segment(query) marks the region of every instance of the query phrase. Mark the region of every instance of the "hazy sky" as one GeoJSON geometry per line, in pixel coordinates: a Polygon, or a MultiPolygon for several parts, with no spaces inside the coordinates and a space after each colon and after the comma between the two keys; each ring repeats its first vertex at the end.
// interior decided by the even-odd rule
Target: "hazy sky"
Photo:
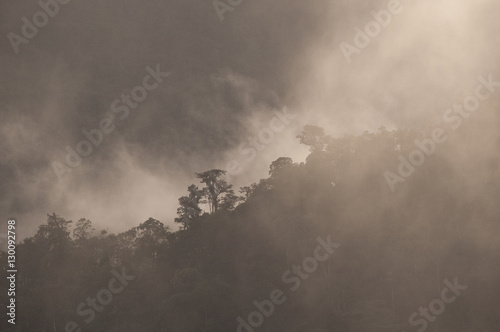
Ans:
{"type": "Polygon", "coordinates": [[[340,47],[342,41],[354,45],[355,27],[363,29],[373,18],[370,12],[388,9],[388,1],[320,0],[246,0],[225,14],[222,23],[211,1],[70,0],[32,37],[19,45],[17,55],[7,35],[12,32],[22,37],[23,16],[33,23],[33,14],[41,10],[37,1],[4,1],[0,1],[0,27],[4,36],[0,43],[0,65],[2,69],[0,97],[0,208],[2,220],[15,217],[26,236],[32,235],[47,213],[55,212],[69,219],[90,218],[98,227],[120,232],[152,217],[172,226],[179,198],[196,179],[193,173],[215,168],[225,169],[229,160],[238,160],[243,164],[241,173],[230,180],[238,187],[266,177],[270,162],[281,156],[290,156],[296,161],[303,161],[308,152],[295,137],[305,124],[318,124],[334,135],[372,131],[383,125],[389,128],[419,126],[439,121],[444,111],[460,98],[473,92],[478,76],[492,74],[500,80],[498,18],[500,2],[492,0],[411,0],[401,2],[402,9],[378,35],[348,63],[340,47]],[[67,145],[74,149],[85,137],[81,131],[98,128],[100,120],[107,117],[114,119],[116,127],[79,165],[59,180],[51,166],[53,162],[65,163],[67,145]],[[113,101],[143,82],[148,67],[157,67],[170,74],[123,120],[110,110],[113,101]],[[237,149],[267,127],[277,111],[284,110],[295,116],[251,161],[237,149]]]}

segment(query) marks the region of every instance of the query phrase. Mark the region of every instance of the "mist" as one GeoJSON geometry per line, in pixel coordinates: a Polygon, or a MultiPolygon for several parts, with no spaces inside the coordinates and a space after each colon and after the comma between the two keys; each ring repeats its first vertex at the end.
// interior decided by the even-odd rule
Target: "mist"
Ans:
{"type": "MultiPolygon", "coordinates": [[[[188,185],[203,186],[195,174],[215,169],[228,171],[223,177],[236,190],[271,176],[270,165],[280,157],[288,157],[329,186],[346,192],[334,203],[346,208],[338,225],[332,227],[321,213],[326,201],[298,185],[275,194],[287,201],[300,201],[304,192],[310,193],[305,215],[317,221],[309,232],[353,228],[363,232],[380,231],[371,221],[385,213],[399,215],[408,205],[416,224],[412,231],[423,236],[436,213],[430,201],[413,199],[421,186],[430,186],[433,172],[449,175],[446,192],[471,209],[469,230],[470,246],[479,251],[497,246],[497,225],[478,221],[497,212],[499,171],[500,124],[498,83],[490,94],[454,128],[448,110],[477,93],[477,86],[486,79],[500,83],[499,2],[492,0],[312,1],[246,1],[218,13],[213,1],[73,0],[61,5],[32,38],[25,37],[23,16],[33,23],[33,14],[41,10],[39,2],[0,2],[0,28],[5,36],[0,43],[0,152],[0,208],[2,220],[16,219],[18,240],[32,237],[53,211],[68,220],[90,219],[97,235],[102,229],[110,233],[123,233],[154,217],[174,232],[186,230],[176,220],[180,197],[188,195],[188,185]],[[409,131],[420,139],[429,138],[437,127],[443,130],[446,139],[413,175],[392,187],[398,188],[381,203],[376,196],[357,194],[366,179],[386,183],[385,171],[398,175],[399,155],[407,158],[415,146],[412,142],[389,159],[382,157],[385,141],[375,141],[374,135],[409,131]],[[325,157],[296,137],[309,125],[324,128],[326,145],[348,138],[377,142],[362,160],[345,171],[353,182],[345,189],[343,180],[321,173],[314,163],[325,157]],[[110,119],[113,128],[98,145],[88,143],[92,151],[74,166],[68,165],[68,149],[77,151],[87,132],[100,128],[103,119],[110,119]],[[134,93],[134,87],[143,86],[148,74],[155,85],[135,108],[126,103],[121,96],[134,93]],[[383,20],[376,32],[366,27],[378,17],[383,20]],[[166,74],[159,81],[151,72],[155,68],[166,74]],[[129,111],[116,112],[116,99],[129,111]],[[16,44],[10,32],[25,40],[16,44]],[[383,10],[391,15],[380,18],[383,10]]],[[[282,242],[285,234],[262,222],[275,249],[291,252],[282,242]]],[[[435,196],[434,202],[458,214],[445,197],[435,196]]],[[[268,213],[259,210],[258,215],[267,221],[268,213]]],[[[460,238],[462,229],[448,236],[460,238]]],[[[209,205],[203,205],[203,213],[210,214],[209,205]]],[[[447,250],[454,251],[451,239],[447,250]]]]}
{"type": "MultiPolygon", "coordinates": [[[[19,54],[14,54],[8,40],[4,38],[1,57],[3,70],[2,137],[3,164],[2,209],[6,215],[25,219],[24,225],[34,225],[49,212],[59,211],[72,219],[88,215],[88,206],[102,227],[121,230],[148,216],[138,213],[137,199],[147,196],[149,213],[170,224],[175,213],[176,197],[183,193],[194,173],[211,168],[225,168],[229,160],[243,158],[237,148],[251,136],[255,136],[272,116],[272,110],[286,107],[297,116],[293,124],[275,137],[242,172],[235,181],[248,184],[263,176],[270,161],[285,155],[304,160],[307,151],[298,152],[292,141],[304,124],[320,124],[335,135],[357,134],[384,126],[391,129],[413,127],[436,121],[461,95],[470,92],[480,74],[498,73],[494,60],[498,55],[494,1],[467,1],[459,3],[445,0],[402,2],[403,9],[359,55],[353,54],[351,63],[347,64],[339,45],[344,42],[353,44],[355,26],[362,28],[373,18],[369,13],[387,8],[385,1],[303,4],[299,2],[244,3],[221,24],[210,3],[200,4],[179,1],[142,3],[130,1],[123,5],[115,1],[69,2],[27,45],[21,44],[19,54]],[[110,112],[110,103],[122,93],[140,82],[145,66],[158,64],[172,75],[123,121],[79,167],[59,181],[51,166],[52,161],[64,162],[67,146],[74,146],[83,139],[82,130],[96,128],[100,119],[110,112]],[[156,182],[154,188],[145,189],[143,182],[156,182]]],[[[3,2],[2,30],[19,33],[21,16],[37,11],[37,4],[3,2]]]]}

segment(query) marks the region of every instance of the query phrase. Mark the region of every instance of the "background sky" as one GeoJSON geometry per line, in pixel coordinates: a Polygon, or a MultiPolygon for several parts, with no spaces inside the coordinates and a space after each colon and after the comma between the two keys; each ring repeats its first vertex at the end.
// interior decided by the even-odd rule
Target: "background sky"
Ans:
{"type": "MultiPolygon", "coordinates": [[[[499,80],[499,2],[492,0],[424,0],[402,1],[403,10],[348,64],[339,46],[343,42],[353,44],[354,28],[362,28],[373,19],[370,12],[387,9],[387,1],[319,0],[245,0],[220,20],[211,1],[169,0],[165,1],[111,0],[71,0],[26,44],[21,44],[16,55],[7,37],[8,32],[21,33],[23,15],[30,19],[40,8],[37,2],[0,0],[0,29],[4,37],[0,38],[0,218],[17,218],[20,237],[31,236],[49,213],[55,212],[74,221],[84,217],[92,220],[96,228],[106,228],[114,232],[125,230],[153,217],[172,227],[179,198],[190,184],[198,182],[193,173],[215,168],[225,169],[229,160],[246,160],[237,147],[266,127],[276,111],[285,109],[296,116],[252,161],[244,164],[242,173],[229,179],[237,187],[249,184],[267,176],[269,164],[280,156],[288,156],[299,162],[305,159],[307,151],[295,137],[306,124],[320,125],[335,136],[373,131],[382,126],[392,129],[424,126],[439,123],[445,110],[474,91],[478,76],[491,74],[499,80]],[[157,66],[170,74],[127,119],[116,122],[117,128],[76,168],[59,181],[51,165],[55,161],[64,163],[67,145],[73,148],[84,138],[82,131],[97,128],[100,120],[109,114],[112,101],[142,82],[147,66],[157,66]]],[[[480,134],[495,133],[491,151],[498,151],[498,114],[488,114],[493,125],[480,134]]]]}

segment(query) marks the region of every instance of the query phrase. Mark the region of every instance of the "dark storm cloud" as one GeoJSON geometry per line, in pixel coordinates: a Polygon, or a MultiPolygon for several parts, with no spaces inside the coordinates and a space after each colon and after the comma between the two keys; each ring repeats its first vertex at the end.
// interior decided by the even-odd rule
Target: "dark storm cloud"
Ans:
{"type": "MultiPolygon", "coordinates": [[[[117,218],[124,217],[129,225],[140,222],[142,217],[157,213],[159,218],[170,219],[175,211],[176,199],[193,179],[193,172],[216,166],[226,151],[239,145],[243,133],[253,130],[245,124],[255,111],[270,112],[283,107],[295,61],[320,25],[314,22],[321,9],[296,2],[267,4],[263,2],[243,5],[221,25],[211,2],[205,1],[71,1],[60,6],[57,14],[26,44],[18,44],[19,51],[16,55],[8,38],[3,38],[0,59],[3,71],[1,142],[2,154],[2,211],[9,216],[16,216],[35,225],[41,222],[45,213],[53,210],[72,218],[102,216],[96,222],[112,227],[117,218]],[[59,183],[51,166],[53,160],[64,164],[67,145],[73,148],[83,139],[82,130],[97,128],[100,119],[110,115],[110,103],[124,92],[140,83],[147,67],[157,65],[172,74],[148,99],[123,122],[117,121],[117,130],[105,137],[102,144],[59,183]]],[[[3,34],[13,32],[21,36],[22,16],[30,19],[40,8],[38,4],[26,2],[11,3],[3,2],[1,6],[3,34]]]]}

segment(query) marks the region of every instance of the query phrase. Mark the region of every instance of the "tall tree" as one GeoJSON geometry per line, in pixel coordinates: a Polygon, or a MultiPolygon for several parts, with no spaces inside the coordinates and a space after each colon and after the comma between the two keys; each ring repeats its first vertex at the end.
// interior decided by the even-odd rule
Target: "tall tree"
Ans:
{"type": "Polygon", "coordinates": [[[73,231],[73,238],[77,241],[88,239],[92,233],[95,229],[93,228],[90,220],[88,219],[82,218],[77,221],[75,225],[75,229],[73,231]]]}
{"type": "Polygon", "coordinates": [[[233,188],[232,190],[232,185],[229,185],[229,189],[221,199],[220,209],[226,211],[230,211],[235,209],[237,203],[241,200],[241,197],[235,195],[233,188]]]}
{"type": "Polygon", "coordinates": [[[161,222],[153,218],[149,218],[148,220],[136,227],[136,251],[143,256],[147,257],[152,258],[157,256],[161,248],[165,246],[168,241],[169,231],[168,226],[166,226],[161,222]]]}
{"type": "Polygon", "coordinates": [[[271,178],[279,177],[283,170],[289,169],[290,168],[294,165],[292,159],[288,157],[281,157],[271,163],[270,167],[269,174],[271,178]]]}
{"type": "Polygon", "coordinates": [[[39,226],[38,232],[34,236],[35,241],[41,244],[45,245],[49,252],[53,253],[54,256],[59,256],[63,255],[68,247],[71,243],[70,234],[69,229],[68,231],[69,226],[72,222],[71,220],[67,220],[54,213],[52,214],[47,214],[48,218],[46,224],[39,226]]]}
{"type": "Polygon", "coordinates": [[[306,125],[302,131],[298,136],[300,143],[309,146],[309,150],[312,152],[319,151],[323,151],[328,143],[330,142],[331,138],[329,135],[325,135],[323,128],[317,126],[311,125],[306,125]]]}
{"type": "Polygon", "coordinates": [[[201,183],[204,183],[206,187],[205,186],[204,190],[209,206],[211,214],[212,213],[218,210],[222,199],[221,195],[231,195],[231,192],[234,196],[234,192],[232,189],[232,185],[230,185],[225,181],[226,180],[219,178],[227,172],[219,169],[211,169],[213,170],[206,171],[202,173],[196,173],[197,178],[199,178],[201,183]]]}
{"type": "Polygon", "coordinates": [[[184,229],[187,229],[190,225],[192,221],[200,215],[202,211],[198,204],[203,202],[202,200],[204,193],[203,191],[198,189],[197,185],[191,184],[188,188],[189,195],[180,197],[179,200],[180,207],[177,210],[178,218],[175,218],[174,221],[182,224],[184,229]]]}

